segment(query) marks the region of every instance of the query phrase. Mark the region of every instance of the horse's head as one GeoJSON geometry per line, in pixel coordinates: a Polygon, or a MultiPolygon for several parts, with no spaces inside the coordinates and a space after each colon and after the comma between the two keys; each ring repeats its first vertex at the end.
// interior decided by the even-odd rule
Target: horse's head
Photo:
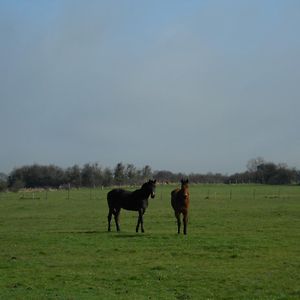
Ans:
{"type": "Polygon", "coordinates": [[[142,189],[146,191],[151,197],[152,198],[156,197],[155,196],[156,182],[156,180],[149,180],[149,181],[143,184],[142,189]]]}
{"type": "Polygon", "coordinates": [[[188,189],[189,185],[188,187],[189,180],[187,179],[185,179],[187,180],[181,179],[181,192],[184,198],[184,199],[189,200],[189,193],[188,189]]]}
{"type": "Polygon", "coordinates": [[[188,185],[189,181],[190,180],[186,179],[187,180],[181,179],[181,188],[183,189],[188,188],[188,185]]]}

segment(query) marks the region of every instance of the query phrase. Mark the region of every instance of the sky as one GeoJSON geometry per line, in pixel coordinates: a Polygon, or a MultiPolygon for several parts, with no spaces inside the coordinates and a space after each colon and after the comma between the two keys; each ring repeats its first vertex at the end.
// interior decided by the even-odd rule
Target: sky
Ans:
{"type": "Polygon", "coordinates": [[[131,163],[138,167],[149,165],[155,170],[191,173],[219,172],[229,174],[246,170],[248,160],[259,156],[276,163],[286,163],[291,167],[300,168],[300,1],[296,0],[202,0],[163,0],[142,1],[138,0],[95,1],[59,0],[0,0],[0,171],[8,173],[17,167],[33,164],[53,164],[63,167],[94,162],[106,167],[114,167],[118,162],[131,163]]]}

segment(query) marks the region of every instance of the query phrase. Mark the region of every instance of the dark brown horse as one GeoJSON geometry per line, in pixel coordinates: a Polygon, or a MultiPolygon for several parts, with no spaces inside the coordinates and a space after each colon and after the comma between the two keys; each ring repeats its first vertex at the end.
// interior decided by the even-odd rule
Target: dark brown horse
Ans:
{"type": "Polygon", "coordinates": [[[177,221],[178,230],[178,234],[180,233],[180,229],[181,223],[180,217],[181,213],[183,216],[184,232],[185,236],[187,233],[188,213],[190,199],[189,194],[188,184],[189,180],[183,180],[182,178],[181,183],[181,189],[177,188],[171,192],[171,204],[174,210],[177,221]]]}
{"type": "Polygon", "coordinates": [[[139,214],[136,229],[137,233],[141,224],[141,231],[144,232],[143,221],[143,216],[148,206],[148,199],[150,195],[153,199],[155,196],[156,180],[150,180],[143,184],[141,188],[132,192],[131,191],[127,191],[123,189],[114,189],[107,193],[107,200],[109,208],[108,219],[108,231],[111,231],[111,219],[113,214],[114,216],[117,231],[120,231],[119,221],[119,217],[121,208],[128,210],[134,211],[138,211],[139,214]]]}

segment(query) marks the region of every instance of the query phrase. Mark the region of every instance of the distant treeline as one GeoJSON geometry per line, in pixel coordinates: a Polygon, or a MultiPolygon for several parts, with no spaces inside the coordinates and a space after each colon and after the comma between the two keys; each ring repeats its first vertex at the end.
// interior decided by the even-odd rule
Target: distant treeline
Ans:
{"type": "Polygon", "coordinates": [[[247,171],[230,175],[224,175],[220,173],[211,173],[203,174],[193,173],[189,174],[179,173],[174,173],[166,170],[152,171],[151,167],[147,165],[140,169],[131,164],[118,163],[113,169],[109,168],[104,168],[96,163],[92,164],[86,164],[82,167],[75,165],[66,169],[53,165],[40,165],[36,164],[28,166],[24,166],[14,169],[8,176],[0,172],[0,191],[9,189],[16,191],[22,188],[69,188],[110,186],[114,185],[118,186],[125,185],[138,185],[150,178],[154,178],[161,183],[177,183],[183,178],[189,178],[190,183],[222,183],[227,184],[250,183],[273,184],[291,184],[300,182],[300,171],[290,168],[284,164],[275,164],[271,162],[265,162],[262,158],[257,158],[249,161],[247,165],[247,171]]]}

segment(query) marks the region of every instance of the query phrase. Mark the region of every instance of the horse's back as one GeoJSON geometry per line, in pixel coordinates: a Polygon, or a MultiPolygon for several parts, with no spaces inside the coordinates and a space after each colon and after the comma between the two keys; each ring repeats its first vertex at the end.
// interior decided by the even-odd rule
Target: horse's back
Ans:
{"type": "Polygon", "coordinates": [[[140,199],[135,192],[128,191],[123,189],[113,189],[107,194],[107,198],[108,204],[110,208],[123,208],[127,210],[131,210],[136,211],[142,206],[145,210],[148,205],[148,200],[146,199],[140,199]]]}
{"type": "Polygon", "coordinates": [[[116,206],[121,200],[122,199],[127,197],[132,193],[123,189],[114,189],[110,191],[109,191],[107,195],[107,201],[109,206],[116,206]]]}
{"type": "Polygon", "coordinates": [[[111,201],[116,198],[116,197],[122,193],[122,189],[114,189],[110,191],[107,193],[107,201],[111,201]]]}

